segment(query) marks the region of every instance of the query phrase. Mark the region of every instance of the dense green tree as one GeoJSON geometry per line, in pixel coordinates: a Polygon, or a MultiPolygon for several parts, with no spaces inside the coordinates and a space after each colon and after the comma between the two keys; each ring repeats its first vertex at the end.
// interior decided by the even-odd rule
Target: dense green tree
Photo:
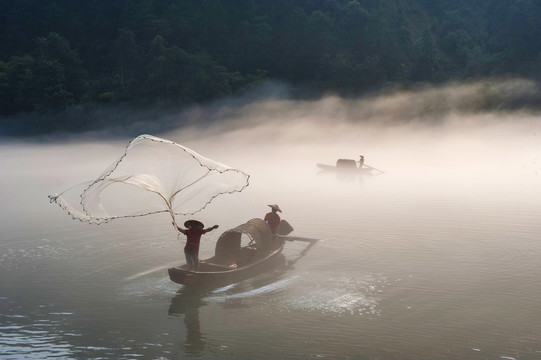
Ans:
{"type": "Polygon", "coordinates": [[[58,79],[59,85],[67,91],[74,100],[80,100],[85,90],[85,81],[87,75],[82,62],[77,52],[71,49],[70,43],[63,37],[56,33],[51,33],[45,38],[41,37],[36,40],[38,51],[38,63],[47,74],[54,67],[54,72],[58,73],[58,79]]]}
{"type": "Polygon", "coordinates": [[[163,50],[163,54],[152,60],[151,66],[153,70],[149,75],[146,88],[147,95],[171,102],[199,101],[209,98],[228,95],[244,80],[238,73],[232,73],[214,61],[206,54],[191,54],[175,46],[170,47],[163,50]]]}
{"type": "Polygon", "coordinates": [[[3,111],[8,114],[18,111],[32,109],[34,100],[38,94],[34,94],[36,90],[33,85],[35,77],[34,73],[35,61],[33,57],[29,55],[17,56],[11,57],[7,63],[2,63],[1,74],[2,84],[1,88],[2,92],[2,99],[3,111]]]}
{"type": "Polygon", "coordinates": [[[253,16],[253,18],[240,21],[235,28],[235,40],[231,45],[235,50],[228,58],[228,66],[241,71],[245,70],[252,72],[262,69],[268,69],[272,66],[273,62],[276,57],[276,53],[272,51],[272,44],[274,37],[274,32],[266,17],[253,16]]]}
{"type": "Polygon", "coordinates": [[[253,85],[265,78],[280,79],[304,89],[309,88],[315,91],[361,92],[391,83],[406,84],[497,75],[517,75],[538,79],[541,75],[541,5],[538,0],[436,0],[139,0],[91,1],[55,0],[2,0],[0,6],[0,114],[39,110],[62,109],[70,105],[97,102],[150,104],[158,101],[175,104],[194,101],[201,102],[228,95],[253,85]]]}
{"type": "Polygon", "coordinates": [[[115,47],[118,59],[120,80],[123,87],[125,82],[135,78],[138,68],[138,64],[140,57],[140,51],[135,41],[135,35],[131,30],[125,29],[120,29],[115,43],[115,47]]]}
{"type": "Polygon", "coordinates": [[[422,37],[416,46],[418,54],[415,61],[412,66],[412,77],[419,79],[421,81],[429,81],[434,80],[435,74],[437,70],[437,59],[436,48],[433,41],[431,33],[427,30],[425,30],[422,37]]]}

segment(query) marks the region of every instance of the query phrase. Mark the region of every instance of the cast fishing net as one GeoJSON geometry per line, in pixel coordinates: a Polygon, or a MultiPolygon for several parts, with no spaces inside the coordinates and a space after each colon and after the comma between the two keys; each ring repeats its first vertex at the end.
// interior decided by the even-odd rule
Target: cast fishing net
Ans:
{"type": "Polygon", "coordinates": [[[56,203],[75,219],[85,222],[99,224],[119,218],[136,217],[165,212],[169,212],[175,223],[175,215],[186,215],[193,214],[205,208],[213,199],[222,194],[239,192],[249,185],[249,175],[241,171],[209,159],[188,148],[168,140],[149,135],[141,135],[131,141],[120,158],[111,165],[95,180],[76,186],[61,193],[49,196],[51,203],[56,203]]]}

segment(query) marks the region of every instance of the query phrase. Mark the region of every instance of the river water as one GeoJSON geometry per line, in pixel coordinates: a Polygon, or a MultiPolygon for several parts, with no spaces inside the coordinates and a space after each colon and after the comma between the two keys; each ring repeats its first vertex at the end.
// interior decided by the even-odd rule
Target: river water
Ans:
{"type": "Polygon", "coordinates": [[[458,121],[459,125],[367,126],[361,123],[325,124],[306,118],[289,125],[280,122],[279,131],[269,123],[219,130],[186,128],[166,134],[155,134],[182,143],[208,157],[250,173],[250,186],[242,193],[222,196],[196,217],[209,226],[219,224],[221,228],[203,237],[200,257],[211,256],[219,233],[268,212],[267,204],[278,203],[297,236],[318,239],[314,246],[298,241],[285,244],[283,263],[275,271],[210,291],[187,288],[169,281],[166,268],[183,263],[183,239],[177,240],[167,214],[115,221],[98,226],[76,222],[55,205],[49,204],[46,196],[95,177],[120,155],[129,139],[107,141],[103,139],[42,143],[5,143],[0,146],[1,171],[0,180],[0,358],[5,359],[436,359],[541,359],[541,185],[540,121],[536,116],[508,116],[478,125],[458,121]],[[333,164],[339,157],[356,159],[362,152],[367,164],[385,171],[383,175],[369,177],[319,172],[315,163],[333,164]]]}

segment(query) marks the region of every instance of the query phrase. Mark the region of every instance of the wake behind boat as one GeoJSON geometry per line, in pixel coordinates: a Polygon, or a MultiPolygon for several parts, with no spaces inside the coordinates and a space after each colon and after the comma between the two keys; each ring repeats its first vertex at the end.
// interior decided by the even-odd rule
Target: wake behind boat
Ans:
{"type": "MultiPolygon", "coordinates": [[[[212,286],[223,285],[251,277],[277,266],[287,237],[278,235],[273,235],[267,223],[263,219],[255,218],[243,224],[224,232],[219,238],[216,245],[214,256],[200,261],[199,269],[195,271],[188,271],[188,264],[168,269],[170,279],[174,282],[185,285],[212,286]],[[249,243],[244,246],[240,246],[243,235],[249,239],[249,243]]],[[[278,232],[282,235],[288,234],[294,229],[283,219],[278,232]]]]}

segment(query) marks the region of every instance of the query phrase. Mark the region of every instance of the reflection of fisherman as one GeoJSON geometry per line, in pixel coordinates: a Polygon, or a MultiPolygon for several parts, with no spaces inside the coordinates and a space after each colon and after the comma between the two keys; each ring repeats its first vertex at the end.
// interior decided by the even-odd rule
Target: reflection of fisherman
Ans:
{"type": "Polygon", "coordinates": [[[274,204],[273,205],[269,205],[267,206],[271,207],[272,211],[266,214],[264,218],[264,220],[269,226],[273,234],[277,234],[281,220],[279,214],[278,216],[277,212],[282,212],[278,205],[274,204]]]}
{"type": "Polygon", "coordinates": [[[195,355],[199,354],[205,347],[206,343],[201,331],[199,317],[199,310],[197,307],[192,309],[187,309],[185,316],[184,321],[186,328],[186,340],[185,349],[188,354],[195,355]]]}
{"type": "MultiPolygon", "coordinates": [[[[198,257],[200,240],[202,235],[208,232],[218,228],[218,224],[204,230],[204,224],[196,220],[189,220],[184,223],[184,226],[188,229],[183,229],[177,226],[177,229],[182,233],[187,236],[186,244],[184,250],[186,261],[189,266],[188,270],[190,271],[195,268],[195,270],[199,270],[199,261],[198,257]]],[[[173,221],[173,225],[176,226],[174,222],[173,221]]]]}
{"type": "Polygon", "coordinates": [[[201,331],[199,315],[199,309],[206,304],[201,300],[205,294],[203,290],[196,288],[188,288],[181,292],[171,300],[168,312],[169,315],[184,315],[184,322],[186,329],[186,342],[182,347],[187,355],[198,355],[205,349],[206,343],[206,339],[204,335],[201,331]]]}
{"type": "Polygon", "coordinates": [[[361,155],[360,157],[359,164],[359,168],[361,169],[363,167],[364,163],[364,156],[361,155]]]}

